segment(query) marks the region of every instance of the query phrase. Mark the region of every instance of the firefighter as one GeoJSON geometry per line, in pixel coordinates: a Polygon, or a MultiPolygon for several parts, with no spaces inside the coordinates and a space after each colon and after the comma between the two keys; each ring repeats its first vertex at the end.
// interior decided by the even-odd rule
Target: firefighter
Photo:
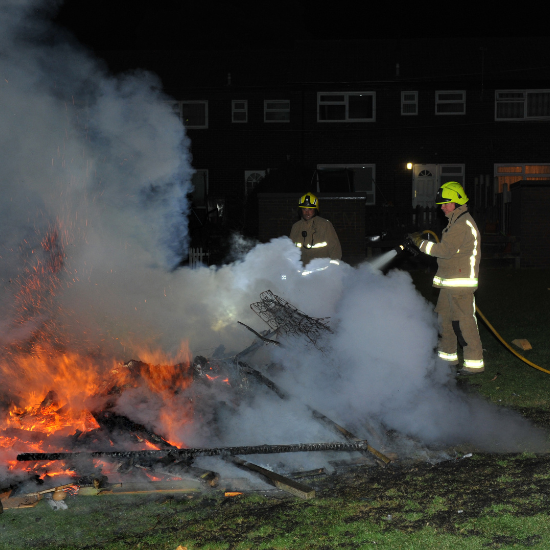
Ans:
{"type": "Polygon", "coordinates": [[[423,253],[437,258],[438,268],[432,285],[441,289],[435,310],[438,314],[441,334],[438,344],[438,356],[452,365],[458,365],[457,341],[463,349],[463,367],[458,374],[475,374],[484,372],[483,351],[475,314],[475,302],[474,293],[478,286],[478,277],[480,258],[480,234],[475,222],[468,212],[468,198],[460,184],[456,182],[447,182],[439,188],[436,198],[436,204],[440,204],[441,208],[448,220],[448,225],[443,231],[440,244],[424,240],[421,233],[410,235],[413,241],[423,253]]]}
{"type": "Polygon", "coordinates": [[[301,259],[304,266],[315,258],[330,258],[333,263],[338,263],[342,256],[341,246],[335,230],[331,222],[323,218],[318,215],[319,205],[319,199],[309,191],[299,199],[298,205],[300,209],[300,220],[293,225],[290,234],[290,238],[297,247],[301,249],[301,259]]]}

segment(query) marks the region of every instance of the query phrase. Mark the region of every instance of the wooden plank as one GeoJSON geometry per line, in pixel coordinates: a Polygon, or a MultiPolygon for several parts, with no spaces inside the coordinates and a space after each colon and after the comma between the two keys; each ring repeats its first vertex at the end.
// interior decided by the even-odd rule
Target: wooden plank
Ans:
{"type": "Polygon", "coordinates": [[[272,485],[293,495],[303,499],[310,499],[315,497],[315,490],[308,486],[266,469],[254,464],[233,456],[226,456],[225,460],[234,464],[242,469],[245,469],[259,474],[262,479],[272,485]]]}
{"type": "Polygon", "coordinates": [[[516,345],[518,347],[523,350],[529,350],[533,348],[527,339],[514,339],[516,340],[512,340],[512,344],[516,345]]]}
{"type": "Polygon", "coordinates": [[[2,505],[4,510],[10,509],[27,508],[35,507],[38,503],[41,498],[41,495],[24,495],[26,496],[12,497],[8,498],[2,501],[2,505]]]}
{"type": "Polygon", "coordinates": [[[180,493],[197,492],[201,491],[201,483],[196,480],[186,479],[188,480],[161,481],[159,482],[127,482],[114,484],[107,488],[100,491],[98,494],[102,495],[107,494],[129,494],[152,493],[180,493]]]}

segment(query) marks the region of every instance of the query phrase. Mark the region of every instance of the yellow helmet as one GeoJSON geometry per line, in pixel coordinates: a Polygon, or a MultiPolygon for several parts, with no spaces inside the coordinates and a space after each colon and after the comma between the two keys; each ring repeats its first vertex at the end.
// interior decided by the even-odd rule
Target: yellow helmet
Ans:
{"type": "Polygon", "coordinates": [[[459,205],[463,205],[469,200],[467,196],[464,191],[463,187],[457,182],[447,182],[442,185],[439,189],[436,196],[435,202],[436,204],[455,203],[459,205]]]}
{"type": "Polygon", "coordinates": [[[308,192],[299,199],[299,205],[297,205],[301,208],[311,208],[318,209],[319,207],[319,201],[317,197],[310,192],[308,192]]]}

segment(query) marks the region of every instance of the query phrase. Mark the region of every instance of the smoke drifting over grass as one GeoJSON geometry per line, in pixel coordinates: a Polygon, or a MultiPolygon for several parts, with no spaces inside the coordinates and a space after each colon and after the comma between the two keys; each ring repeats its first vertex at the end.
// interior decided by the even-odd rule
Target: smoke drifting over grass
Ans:
{"type": "MultiPolygon", "coordinates": [[[[241,321],[259,330],[266,328],[248,307],[264,291],[270,289],[312,317],[330,317],[334,334],[325,337],[323,353],[300,338],[285,338],[281,348],[267,348],[255,360],[282,364],[276,379],[295,399],[283,402],[261,390],[240,407],[224,408],[223,430],[215,434],[204,418],[174,429],[188,445],[283,443],[306,442],[335,438],[305,415],[305,402],[365,437],[365,419],[431,443],[473,442],[483,448],[499,450],[539,449],[544,438],[525,421],[457,391],[445,366],[435,362],[437,327],[431,307],[417,294],[407,273],[393,272],[386,277],[366,264],[355,269],[343,264],[302,276],[299,251],[285,236],[256,246],[232,264],[218,268],[174,269],[187,246],[186,195],[192,170],[184,128],[168,106],[156,76],[146,73],[112,76],[87,53],[63,40],[42,21],[28,16],[39,2],[3,2],[0,8],[0,151],[0,262],[2,346],[24,341],[46,328],[56,345],[90,351],[119,360],[141,359],[140,350],[157,347],[177,360],[182,340],[188,340],[192,355],[209,355],[221,344],[229,356],[250,344],[250,333],[236,323],[241,321]],[[57,40],[39,41],[39,36],[55,36],[57,40]]],[[[142,389],[126,395],[120,403],[121,411],[161,431],[169,402],[142,389]]],[[[212,410],[230,396],[217,394],[211,396],[212,410]]],[[[325,266],[324,260],[314,260],[307,269],[325,266]]]]}

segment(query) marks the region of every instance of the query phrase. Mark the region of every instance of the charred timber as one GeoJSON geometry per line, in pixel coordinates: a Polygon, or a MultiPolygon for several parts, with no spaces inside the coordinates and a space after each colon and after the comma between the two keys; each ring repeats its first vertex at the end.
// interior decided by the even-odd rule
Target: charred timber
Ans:
{"type": "MultiPolygon", "coordinates": [[[[356,442],[365,441],[360,439],[352,433],[323,414],[307,404],[306,406],[316,420],[322,423],[336,433],[341,435],[351,442],[356,442]]],[[[288,394],[285,391],[272,381],[246,363],[238,360],[238,364],[246,373],[251,375],[270,389],[282,399],[285,400],[289,398],[288,394]]],[[[391,462],[391,459],[369,445],[367,445],[365,450],[376,457],[381,465],[385,466],[391,462]]]]}
{"type": "Polygon", "coordinates": [[[94,418],[102,428],[106,429],[110,434],[118,431],[122,433],[132,433],[146,440],[152,444],[165,448],[177,448],[167,442],[164,438],[149,430],[144,426],[134,422],[127,417],[116,413],[112,411],[93,411],[92,414],[94,418]]]}
{"type": "Polygon", "coordinates": [[[100,458],[111,459],[130,458],[150,458],[154,457],[161,458],[168,455],[180,458],[186,457],[209,456],[225,456],[259,454],[268,454],[302,452],[337,451],[365,451],[368,447],[367,440],[343,443],[337,442],[301,444],[245,446],[209,448],[194,448],[182,449],[176,448],[160,450],[124,451],[100,451],[72,453],[68,452],[50,453],[22,453],[17,456],[17,461],[63,460],[79,458],[100,458]]]}

